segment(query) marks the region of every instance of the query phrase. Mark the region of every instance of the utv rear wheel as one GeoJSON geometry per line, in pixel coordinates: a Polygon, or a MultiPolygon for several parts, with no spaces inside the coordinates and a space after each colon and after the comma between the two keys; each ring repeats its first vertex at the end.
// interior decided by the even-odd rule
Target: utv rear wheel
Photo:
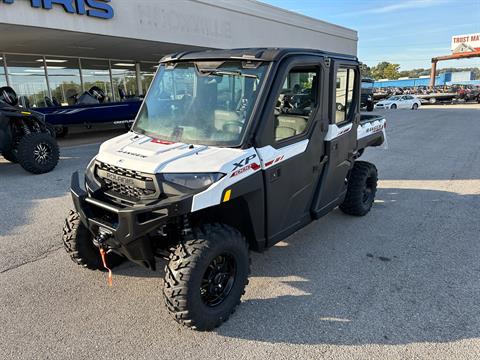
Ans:
{"type": "Polygon", "coordinates": [[[59,148],[54,138],[47,133],[30,133],[22,138],[18,143],[17,156],[18,163],[26,170],[34,174],[41,174],[46,173],[54,169],[58,162],[59,158],[59,148]]]}
{"type": "Polygon", "coordinates": [[[347,214],[357,216],[364,216],[369,212],[373,204],[377,188],[377,184],[378,176],[376,167],[370,163],[362,161],[355,161],[348,183],[347,193],[344,202],[340,205],[340,209],[347,214]]]}
{"type": "Polygon", "coordinates": [[[195,237],[178,245],[170,255],[169,262],[165,268],[164,295],[165,304],[170,312],[180,324],[202,331],[214,329],[226,321],[236,308],[247,284],[250,267],[250,262],[247,242],[239,231],[226,225],[213,224],[203,226],[194,230],[195,237]]]}
{"type": "MultiPolygon", "coordinates": [[[[72,209],[65,221],[65,224],[63,230],[63,241],[65,250],[76,264],[92,270],[103,270],[104,268],[98,248],[93,243],[93,236],[80,220],[79,214],[72,209]]],[[[121,264],[124,260],[124,258],[114,253],[108,253],[106,259],[108,268],[113,268],[121,264]]]]}

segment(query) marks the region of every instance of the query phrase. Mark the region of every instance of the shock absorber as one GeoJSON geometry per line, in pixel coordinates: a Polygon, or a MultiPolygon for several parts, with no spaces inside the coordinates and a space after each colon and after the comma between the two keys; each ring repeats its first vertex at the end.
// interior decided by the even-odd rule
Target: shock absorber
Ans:
{"type": "Polygon", "coordinates": [[[191,239],[193,235],[193,233],[188,215],[184,215],[182,219],[183,224],[181,232],[182,237],[185,239],[191,239]]]}
{"type": "Polygon", "coordinates": [[[20,127],[24,133],[24,135],[28,135],[32,133],[31,132],[29,128],[25,123],[26,122],[22,121],[20,127]]]}

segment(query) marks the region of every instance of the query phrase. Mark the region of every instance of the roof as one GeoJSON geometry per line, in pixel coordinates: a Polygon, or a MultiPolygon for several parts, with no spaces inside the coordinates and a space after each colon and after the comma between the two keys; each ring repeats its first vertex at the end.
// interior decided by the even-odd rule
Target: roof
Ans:
{"type": "Polygon", "coordinates": [[[327,52],[316,49],[292,48],[239,48],[237,49],[207,50],[203,51],[196,51],[175,53],[165,56],[159,61],[161,62],[197,60],[210,59],[238,59],[256,61],[277,61],[289,54],[322,55],[328,57],[338,58],[352,60],[357,60],[357,57],[349,55],[327,52]]]}

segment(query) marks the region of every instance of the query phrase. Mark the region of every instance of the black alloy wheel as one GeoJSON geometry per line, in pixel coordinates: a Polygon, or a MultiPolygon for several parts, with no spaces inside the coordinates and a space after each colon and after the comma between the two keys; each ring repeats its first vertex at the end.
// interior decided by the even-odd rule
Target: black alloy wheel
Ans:
{"type": "Polygon", "coordinates": [[[202,300],[204,304],[210,307],[214,307],[220,305],[230,293],[235,281],[236,271],[236,261],[231,255],[223,254],[215,258],[214,258],[207,268],[203,277],[200,291],[202,300]]]}
{"type": "Polygon", "coordinates": [[[53,150],[51,144],[46,142],[42,142],[35,145],[33,152],[33,157],[35,162],[39,165],[44,165],[51,161],[51,160],[53,156],[53,150]]]}

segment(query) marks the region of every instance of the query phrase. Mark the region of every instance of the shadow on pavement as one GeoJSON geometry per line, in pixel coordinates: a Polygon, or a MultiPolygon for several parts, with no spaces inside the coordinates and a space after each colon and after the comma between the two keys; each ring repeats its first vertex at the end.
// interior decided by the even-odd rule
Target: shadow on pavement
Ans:
{"type": "MultiPolygon", "coordinates": [[[[404,344],[418,342],[447,342],[480,337],[480,266],[478,262],[480,254],[479,223],[471,220],[480,218],[479,195],[461,195],[451,192],[407,189],[379,188],[376,205],[366,217],[358,218],[345,215],[338,210],[319,220],[262,254],[253,254],[251,281],[241,305],[229,321],[215,331],[221,336],[273,343],[358,345],[367,344],[404,344]]],[[[133,265],[124,265],[115,270],[116,276],[163,277],[164,261],[159,261],[157,274],[133,265]]]]}
{"type": "Polygon", "coordinates": [[[52,201],[56,198],[65,196],[69,193],[71,176],[73,172],[85,168],[90,159],[95,155],[98,145],[94,145],[73,149],[61,149],[60,155],[61,157],[57,167],[50,173],[38,175],[34,175],[27,172],[19,165],[6,162],[0,162],[0,236],[5,236],[15,231],[15,229],[29,222],[29,217],[34,211],[36,202],[40,200],[45,200],[52,201]]]}

